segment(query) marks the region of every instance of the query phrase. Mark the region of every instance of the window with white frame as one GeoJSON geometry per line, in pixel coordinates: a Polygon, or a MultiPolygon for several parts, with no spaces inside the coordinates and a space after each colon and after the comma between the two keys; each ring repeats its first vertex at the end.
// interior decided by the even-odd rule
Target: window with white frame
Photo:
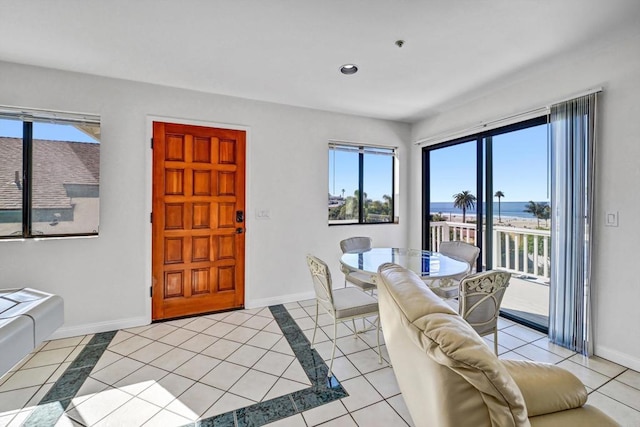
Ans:
{"type": "Polygon", "coordinates": [[[88,235],[98,234],[99,222],[100,121],[98,116],[20,109],[0,106],[0,238],[21,238],[88,235]]]}
{"type": "Polygon", "coordinates": [[[395,221],[394,212],[395,174],[397,151],[396,147],[383,147],[337,142],[329,142],[329,180],[328,203],[328,219],[330,225],[345,224],[360,224],[391,223],[395,221]]]}

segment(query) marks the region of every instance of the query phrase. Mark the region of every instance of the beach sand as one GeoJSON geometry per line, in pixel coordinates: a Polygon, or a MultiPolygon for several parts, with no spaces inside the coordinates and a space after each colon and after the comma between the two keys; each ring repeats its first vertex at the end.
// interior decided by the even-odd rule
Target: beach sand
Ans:
{"type": "MultiPolygon", "coordinates": [[[[494,226],[501,226],[518,228],[537,229],[538,227],[538,220],[534,218],[526,218],[508,217],[502,216],[500,223],[497,217],[494,220],[494,226]]],[[[450,222],[457,222],[462,223],[462,214],[441,214],[450,222]]],[[[549,229],[550,221],[539,220],[540,229],[549,229]]],[[[475,215],[467,215],[466,219],[468,224],[471,221],[475,221],[475,215]]]]}

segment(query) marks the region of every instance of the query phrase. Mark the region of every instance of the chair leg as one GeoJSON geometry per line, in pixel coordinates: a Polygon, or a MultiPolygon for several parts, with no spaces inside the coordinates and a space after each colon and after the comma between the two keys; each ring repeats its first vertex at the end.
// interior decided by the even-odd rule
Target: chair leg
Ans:
{"type": "Polygon", "coordinates": [[[352,319],[353,331],[354,340],[355,339],[357,339],[357,331],[355,323],[355,319],[352,319]]]}
{"type": "Polygon", "coordinates": [[[329,367],[328,376],[332,377],[332,369],[335,353],[336,348],[337,328],[337,320],[334,316],[334,326],[333,343],[331,357],[331,359],[329,367]]]}
{"type": "Polygon", "coordinates": [[[497,328],[494,332],[494,351],[496,355],[497,357],[498,355],[498,333],[497,328]]]}
{"type": "Polygon", "coordinates": [[[316,308],[315,321],[314,330],[310,347],[313,348],[315,340],[316,333],[318,325],[318,313],[319,305],[317,301],[316,302],[316,308]]]}

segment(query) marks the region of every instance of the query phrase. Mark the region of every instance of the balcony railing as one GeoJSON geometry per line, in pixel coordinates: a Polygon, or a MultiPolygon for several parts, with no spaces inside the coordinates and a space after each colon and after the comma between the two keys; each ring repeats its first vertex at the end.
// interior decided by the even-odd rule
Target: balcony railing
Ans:
{"type": "MultiPolygon", "coordinates": [[[[493,268],[498,268],[518,274],[548,282],[550,277],[549,272],[550,261],[549,254],[550,230],[537,230],[493,225],[493,247],[492,256],[493,268]]],[[[441,241],[463,241],[475,245],[476,224],[442,221],[430,223],[430,240],[432,250],[438,251],[441,241]]],[[[482,243],[483,265],[487,266],[486,235],[486,229],[483,228],[483,236],[482,243]]]]}

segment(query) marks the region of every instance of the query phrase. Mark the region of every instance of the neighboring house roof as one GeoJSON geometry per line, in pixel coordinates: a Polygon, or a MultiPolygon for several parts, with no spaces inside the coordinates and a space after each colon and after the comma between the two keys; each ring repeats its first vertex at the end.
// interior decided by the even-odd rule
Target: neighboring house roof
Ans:
{"type": "MultiPolygon", "coordinates": [[[[37,209],[60,208],[71,208],[71,200],[65,189],[64,184],[99,185],[99,144],[64,141],[33,140],[33,208],[37,209]]],[[[0,137],[0,210],[22,209],[22,138],[0,137]],[[16,182],[16,170],[18,174],[20,183],[16,182]]]]}

